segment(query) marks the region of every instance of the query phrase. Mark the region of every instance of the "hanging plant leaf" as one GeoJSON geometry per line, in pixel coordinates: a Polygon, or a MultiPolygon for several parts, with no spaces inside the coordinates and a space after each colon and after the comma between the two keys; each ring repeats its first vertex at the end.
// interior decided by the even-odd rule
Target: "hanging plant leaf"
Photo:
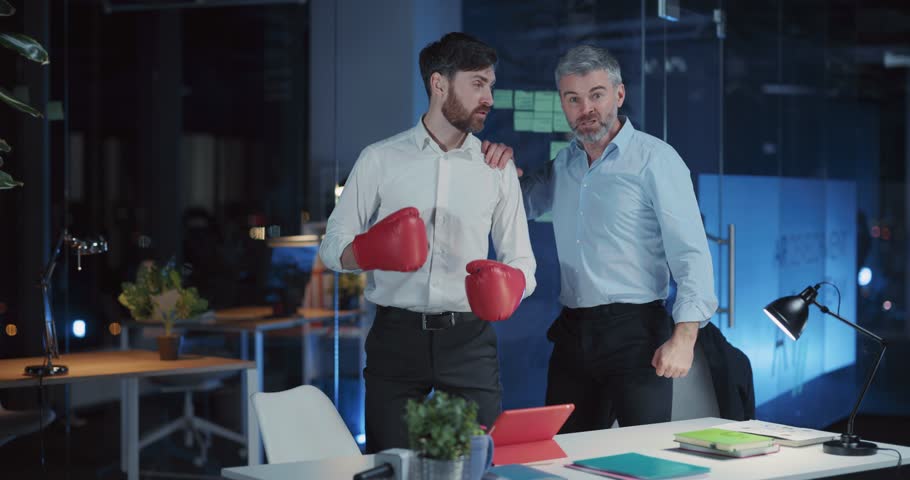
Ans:
{"type": "Polygon", "coordinates": [[[6,0],[0,0],[0,16],[9,16],[13,15],[16,11],[14,7],[6,0]]]}
{"type": "Polygon", "coordinates": [[[12,150],[11,147],[4,139],[0,138],[0,152],[9,152],[12,150]]]}
{"type": "Polygon", "coordinates": [[[16,181],[8,174],[6,172],[0,171],[0,190],[6,189],[10,189],[16,187],[20,187],[24,185],[22,182],[16,181]]]}
{"type": "Polygon", "coordinates": [[[47,52],[41,44],[36,40],[26,35],[18,33],[0,33],[0,45],[15,51],[24,57],[35,62],[45,65],[49,63],[49,57],[47,52]]]}
{"type": "Polygon", "coordinates": [[[24,103],[18,100],[9,93],[4,90],[0,87],[0,100],[8,104],[14,108],[30,115],[37,118],[41,118],[43,115],[39,111],[24,103]]]}

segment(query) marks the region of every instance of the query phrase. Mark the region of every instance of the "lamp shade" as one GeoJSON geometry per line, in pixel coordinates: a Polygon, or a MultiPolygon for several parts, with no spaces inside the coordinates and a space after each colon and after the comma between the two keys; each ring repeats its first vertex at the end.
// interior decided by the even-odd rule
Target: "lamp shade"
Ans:
{"type": "Polygon", "coordinates": [[[770,303],[763,309],[766,315],[786,334],[794,341],[799,338],[808,318],[809,305],[813,302],[817,295],[817,288],[809,286],[798,295],[782,297],[770,303]]]}

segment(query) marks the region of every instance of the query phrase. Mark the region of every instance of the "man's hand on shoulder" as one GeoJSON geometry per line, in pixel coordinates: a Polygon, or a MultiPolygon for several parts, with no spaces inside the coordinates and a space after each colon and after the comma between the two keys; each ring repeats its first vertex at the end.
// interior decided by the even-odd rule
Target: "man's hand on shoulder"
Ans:
{"type": "MultiPolygon", "coordinates": [[[[494,143],[487,140],[482,141],[482,152],[485,158],[485,162],[492,168],[501,169],[505,168],[509,161],[512,161],[514,157],[514,152],[511,146],[500,143],[494,143]]],[[[522,169],[516,167],[519,177],[521,177],[523,173],[522,169]]]]}

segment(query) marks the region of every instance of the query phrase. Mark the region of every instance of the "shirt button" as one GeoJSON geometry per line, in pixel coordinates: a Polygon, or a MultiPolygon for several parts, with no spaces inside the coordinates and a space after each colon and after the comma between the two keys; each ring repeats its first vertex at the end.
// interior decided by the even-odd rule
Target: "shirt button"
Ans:
{"type": "Polygon", "coordinates": [[[580,239],[577,239],[576,242],[578,244],[580,244],[580,239]]]}
{"type": "Polygon", "coordinates": [[[589,184],[585,183],[584,182],[583,187],[587,187],[588,185],[589,184]]]}

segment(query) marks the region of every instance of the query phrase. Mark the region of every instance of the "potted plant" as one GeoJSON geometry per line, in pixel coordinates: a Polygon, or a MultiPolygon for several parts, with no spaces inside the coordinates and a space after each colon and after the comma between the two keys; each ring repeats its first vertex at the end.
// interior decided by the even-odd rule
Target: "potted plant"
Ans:
{"type": "Polygon", "coordinates": [[[477,422],[477,414],[478,408],[475,402],[447,394],[441,391],[436,391],[431,398],[424,401],[409,400],[406,406],[405,419],[408,431],[410,448],[419,454],[423,480],[461,480],[469,457],[472,437],[484,434],[477,422]]]}
{"type": "Polygon", "coordinates": [[[344,310],[357,310],[360,306],[360,295],[363,293],[365,284],[365,274],[343,273],[339,275],[338,283],[339,289],[339,309],[344,310]]]}
{"type": "MultiPolygon", "coordinates": [[[[49,63],[48,54],[41,44],[32,38],[18,33],[0,32],[0,46],[18,52],[22,57],[45,66],[49,63]]],[[[43,115],[37,110],[19,100],[4,89],[0,88],[0,102],[5,103],[13,108],[35,117],[39,118],[43,115]]],[[[22,182],[14,180],[8,173],[0,170],[0,190],[23,186],[22,182]]],[[[0,17],[12,16],[15,12],[15,8],[6,0],[0,0],[0,17]]],[[[4,139],[0,137],[0,153],[8,153],[12,150],[10,146],[4,139]]],[[[0,168],[3,164],[3,159],[0,155],[0,168]]]]}
{"type": "Polygon", "coordinates": [[[173,325],[178,320],[187,319],[205,312],[208,308],[208,302],[200,297],[196,288],[183,288],[181,275],[171,263],[159,268],[153,261],[140,266],[134,283],[126,282],[122,283],[122,291],[118,298],[119,303],[126,307],[135,320],[145,322],[150,321],[163,323],[166,335],[157,338],[161,360],[176,360],[178,355],[179,336],[173,334],[173,325]]]}

